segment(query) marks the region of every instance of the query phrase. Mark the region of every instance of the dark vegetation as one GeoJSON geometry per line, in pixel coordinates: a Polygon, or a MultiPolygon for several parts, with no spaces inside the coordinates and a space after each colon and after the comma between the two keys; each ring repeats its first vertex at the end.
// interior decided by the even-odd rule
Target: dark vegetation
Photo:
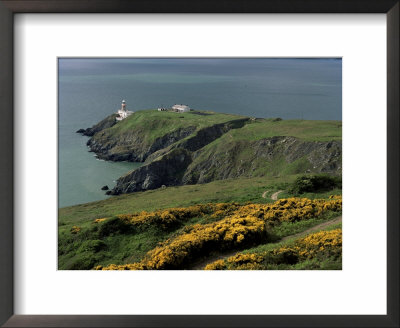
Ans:
{"type": "Polygon", "coordinates": [[[335,189],[342,189],[342,180],[341,176],[321,175],[304,175],[297,178],[289,188],[289,192],[295,195],[300,195],[304,193],[317,193],[325,191],[329,191],[335,189]]]}

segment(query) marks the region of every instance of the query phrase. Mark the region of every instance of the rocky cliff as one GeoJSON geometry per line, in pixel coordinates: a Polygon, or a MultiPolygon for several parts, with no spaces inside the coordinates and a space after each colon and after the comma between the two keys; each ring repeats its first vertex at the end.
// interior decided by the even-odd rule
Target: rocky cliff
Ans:
{"type": "MultiPolygon", "coordinates": [[[[242,127],[248,119],[247,118],[227,122],[200,129],[195,133],[181,142],[177,142],[171,146],[168,138],[165,139],[165,147],[160,152],[154,152],[155,157],[147,161],[145,165],[137,169],[118,179],[116,187],[108,193],[114,195],[125,193],[159,188],[163,185],[178,185],[182,184],[186,170],[192,161],[192,157],[198,149],[200,149],[218,138],[229,130],[242,127]]],[[[154,147],[155,150],[160,147],[154,147]]],[[[157,144],[160,145],[159,141],[157,144]]]]}
{"type": "Polygon", "coordinates": [[[142,162],[146,160],[148,156],[161,149],[163,149],[192,134],[196,129],[195,125],[186,127],[179,128],[169,133],[167,133],[151,142],[148,142],[146,133],[144,133],[142,129],[130,130],[124,132],[116,136],[109,133],[109,131],[102,131],[98,133],[92,138],[88,140],[87,144],[91,150],[96,153],[97,157],[102,159],[114,161],[125,161],[142,162]]]}
{"type": "Polygon", "coordinates": [[[182,178],[186,169],[192,160],[192,154],[188,151],[182,148],[178,148],[171,151],[160,158],[131,172],[124,176],[119,178],[116,185],[109,194],[116,195],[123,193],[128,193],[137,191],[141,191],[159,188],[163,185],[178,185],[182,183],[182,178]]]}
{"type": "Polygon", "coordinates": [[[145,162],[144,165],[118,179],[116,185],[109,193],[114,195],[159,188],[164,185],[168,186],[187,184],[206,183],[211,181],[246,176],[275,176],[308,172],[341,174],[342,147],[341,142],[341,123],[327,121],[323,123],[316,121],[305,122],[266,120],[251,120],[246,117],[235,117],[218,114],[214,117],[202,119],[188,113],[183,116],[164,114],[152,114],[144,113],[128,122],[114,124],[111,116],[81,133],[92,136],[88,142],[88,146],[100,158],[117,161],[125,160],[145,162]]]}
{"type": "Polygon", "coordinates": [[[219,180],[244,176],[248,177],[264,175],[269,176],[276,176],[284,174],[293,174],[310,172],[317,173],[339,173],[341,170],[341,157],[342,153],[341,142],[337,141],[325,142],[316,142],[306,141],[293,137],[276,136],[255,141],[237,141],[233,140],[222,147],[212,146],[207,149],[201,150],[194,155],[194,159],[187,169],[182,179],[182,184],[206,183],[215,180],[219,180]]]}

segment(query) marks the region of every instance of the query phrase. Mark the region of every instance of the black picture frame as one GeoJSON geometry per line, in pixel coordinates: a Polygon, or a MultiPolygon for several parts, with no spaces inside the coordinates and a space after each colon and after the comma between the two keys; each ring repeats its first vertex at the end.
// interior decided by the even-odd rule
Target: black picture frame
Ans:
{"type": "Polygon", "coordinates": [[[192,327],[399,327],[399,162],[400,137],[399,130],[399,0],[273,0],[269,1],[251,0],[205,0],[199,1],[177,0],[96,0],[89,1],[69,0],[40,0],[36,1],[0,0],[0,105],[2,116],[0,120],[0,184],[0,313],[0,323],[6,327],[192,327]],[[181,315],[129,315],[105,316],[93,315],[14,315],[13,281],[13,235],[14,191],[13,184],[14,166],[13,125],[9,122],[13,115],[13,18],[15,13],[385,13],[387,17],[387,248],[387,315],[250,315],[231,316],[227,315],[197,315],[193,316],[181,315]]]}

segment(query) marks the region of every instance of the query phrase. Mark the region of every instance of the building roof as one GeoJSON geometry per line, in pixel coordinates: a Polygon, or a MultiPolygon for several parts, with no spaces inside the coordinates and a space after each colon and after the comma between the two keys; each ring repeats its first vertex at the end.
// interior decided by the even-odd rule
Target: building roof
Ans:
{"type": "Polygon", "coordinates": [[[190,107],[186,105],[180,104],[175,104],[175,105],[171,107],[174,109],[190,109],[190,107]]]}

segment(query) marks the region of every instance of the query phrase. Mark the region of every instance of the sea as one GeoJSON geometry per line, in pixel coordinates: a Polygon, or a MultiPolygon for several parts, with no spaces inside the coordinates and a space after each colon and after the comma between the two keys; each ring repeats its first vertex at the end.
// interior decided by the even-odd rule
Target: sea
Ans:
{"type": "Polygon", "coordinates": [[[59,208],[108,198],[100,187],[107,185],[111,189],[115,184],[117,178],[142,165],[139,163],[102,161],[96,158],[94,153],[89,152],[86,143],[88,138],[76,133],[77,129],[90,127],[119,109],[122,99],[126,100],[128,110],[154,109],[158,107],[169,107],[175,104],[185,104],[195,109],[237,114],[262,118],[271,118],[315,120],[342,120],[342,60],[338,58],[88,58],[58,58],[58,123],[59,185],[58,192],[59,208]]]}

